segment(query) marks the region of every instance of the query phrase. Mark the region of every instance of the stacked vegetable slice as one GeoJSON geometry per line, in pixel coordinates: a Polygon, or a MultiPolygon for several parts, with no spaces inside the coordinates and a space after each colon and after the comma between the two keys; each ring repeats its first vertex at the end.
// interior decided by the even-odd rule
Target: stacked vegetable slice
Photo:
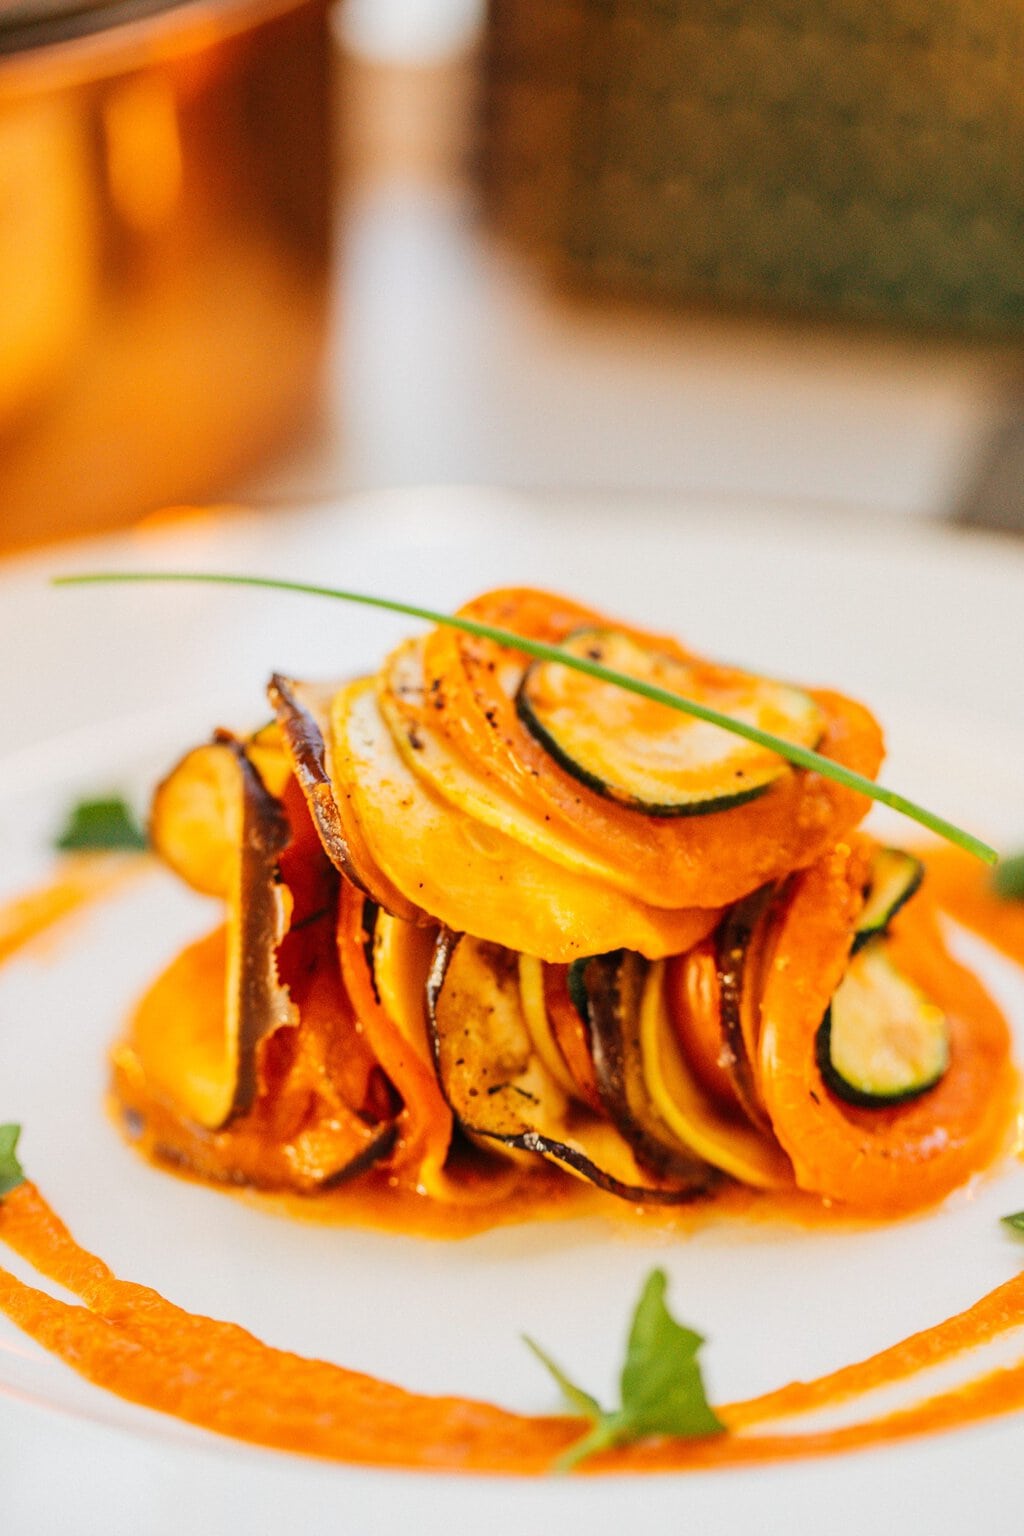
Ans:
{"type": "MultiPolygon", "coordinates": [[[[155,794],[153,844],[183,879],[226,900],[226,926],[176,960],[143,1001],[117,1058],[116,1088],[152,1150],[212,1177],[301,1190],[328,1186],[378,1163],[392,1182],[439,1201],[498,1199],[543,1162],[635,1203],[691,1201],[728,1177],[759,1189],[802,1188],[864,1209],[895,1211],[935,1201],[995,1155],[1013,1098],[1006,1026],[978,984],[946,955],[913,857],[877,847],[855,830],[867,806],[862,796],[725,731],[604,682],[446,627],[398,646],[375,677],[327,687],[273,678],[274,724],[245,742],[224,735],[187,755],[155,794]]],[[[881,733],[869,713],[853,701],[719,666],[563,598],[519,588],[481,596],[464,613],[678,692],[873,777],[882,757],[881,733]]]]}

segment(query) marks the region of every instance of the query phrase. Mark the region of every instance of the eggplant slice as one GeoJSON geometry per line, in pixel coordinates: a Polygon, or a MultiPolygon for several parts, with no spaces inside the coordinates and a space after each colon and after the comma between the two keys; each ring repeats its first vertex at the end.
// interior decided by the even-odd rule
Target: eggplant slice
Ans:
{"type": "Polygon", "coordinates": [[[763,954],[776,888],[768,884],[736,903],[728,910],[717,931],[715,943],[719,990],[722,1049],[719,1060],[748,1119],[756,1129],[770,1133],[770,1122],[761,1100],[753,1064],[757,1054],[763,954]]]}
{"type": "Polygon", "coordinates": [[[350,1176],[387,1153],[395,1137],[392,1099],[356,1027],[337,972],[334,927],[337,877],[321,851],[274,727],[243,743],[221,731],[212,743],[189,753],[156,792],[152,835],[155,848],[194,887],[226,902],[226,925],[186,949],[154,984],[136,1011],[128,1041],[114,1056],[122,1098],[138,1115],[155,1154],[181,1163],[208,1177],[311,1190],[350,1176]],[[284,803],[267,790],[263,772],[284,789],[284,803]]]}
{"type": "Polygon", "coordinates": [[[340,873],[384,910],[409,922],[425,921],[424,913],[395,887],[370,853],[348,804],[345,789],[333,769],[330,750],[330,709],[339,685],[303,683],[275,673],[268,687],[268,696],[276,712],[292,768],[306,801],[326,854],[340,873]]]}
{"type": "Polygon", "coordinates": [[[257,1093],[256,1052],[261,1041],[280,1027],[295,1023],[295,1010],[278,974],[277,950],[288,928],[291,908],[287,891],[277,880],[277,863],[292,834],[281,803],[266,790],[242,743],[221,732],[213,742],[190,752],[156,790],[150,835],[156,850],[195,890],[224,899],[227,905],[222,1029],[214,1036],[204,1029],[191,1044],[183,1037],[173,1053],[168,1041],[155,1038],[138,1041],[139,1053],[186,1118],[206,1128],[219,1128],[251,1108],[257,1093]]]}
{"type": "Polygon", "coordinates": [[[157,979],[140,1002],[127,1040],[115,1048],[113,1059],[116,1093],[131,1136],[154,1158],[216,1182],[315,1194],[363,1171],[390,1153],[396,1134],[395,1120],[375,1121],[352,1110],[333,1077],[331,1056],[340,1043],[321,1026],[325,1015],[337,1019],[340,1001],[328,968],[318,972],[313,990],[304,988],[297,1004],[297,1022],[264,1038],[255,1054],[260,1091],[251,1109],[219,1126],[203,1125],[196,1114],[188,1118],[188,1101],[196,1098],[194,1079],[208,1077],[208,1054],[219,1060],[224,1031],[226,937],[221,929],[187,947],[157,979]]]}
{"type": "Polygon", "coordinates": [[[651,1101],[644,1069],[640,1022],[642,998],[649,968],[647,962],[631,951],[620,950],[579,963],[576,985],[582,984],[598,1089],[608,1115],[634,1153],[639,1164],[661,1180],[688,1187],[694,1195],[706,1192],[714,1181],[714,1171],[671,1133],[651,1101]]]}
{"type": "Polygon", "coordinates": [[[617,1129],[568,1095],[546,1067],[525,1018],[520,990],[519,957],[496,944],[448,933],[440,936],[428,990],[429,1013],[440,1082],[456,1116],[467,1133],[546,1158],[619,1198],[640,1203],[682,1203],[706,1192],[712,1175],[708,1168],[678,1159],[686,1174],[680,1177],[678,1169],[650,1175],[617,1129]]]}

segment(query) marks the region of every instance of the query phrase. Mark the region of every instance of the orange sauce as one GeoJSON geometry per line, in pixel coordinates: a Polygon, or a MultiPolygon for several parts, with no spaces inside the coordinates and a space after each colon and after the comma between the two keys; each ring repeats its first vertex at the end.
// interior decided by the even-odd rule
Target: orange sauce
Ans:
{"type": "Polygon", "coordinates": [[[962,925],[970,929],[1016,962],[1024,964],[1024,901],[1006,900],[994,894],[989,870],[976,859],[952,845],[929,849],[926,854],[928,888],[941,908],[962,925]]]}
{"type": "MultiPolygon", "coordinates": [[[[251,1443],[348,1462],[408,1468],[531,1475],[544,1472],[582,1431],[578,1418],[516,1414],[477,1400],[416,1394],[368,1375],[271,1348],[238,1326],[186,1313],[149,1288],[120,1280],[98,1259],[79,1247],[33,1185],[24,1183],[0,1205],[0,1238],[53,1281],[80,1298],[83,1306],[60,1301],[0,1270],[0,1308],[22,1329],[88,1379],[126,1399],[251,1443]]],[[[716,1438],[689,1441],[666,1439],[626,1447],[595,1458],[593,1470],[628,1471],[723,1467],[830,1454],[954,1427],[1024,1407],[1024,1362],[978,1376],[964,1385],[892,1413],[824,1432],[746,1435],[749,1427],[845,1401],[918,1372],[1020,1325],[1024,1314],[1024,1279],[1021,1274],[957,1316],[851,1367],[717,1410],[731,1432],[716,1438]]]]}
{"type": "Polygon", "coordinates": [[[15,953],[71,915],[109,893],[131,875],[148,866],[137,854],[76,854],[67,859],[57,877],[0,906],[0,963],[13,957],[15,953]]]}
{"type": "MultiPolygon", "coordinates": [[[[32,1184],[23,1184],[0,1202],[0,1238],[44,1276],[79,1298],[79,1304],[58,1300],[0,1269],[0,1309],[18,1326],[89,1380],[129,1400],[246,1442],[353,1463],[409,1468],[529,1475],[542,1473],[582,1432],[579,1418],[515,1414],[488,1403],[455,1397],[426,1396],[330,1363],[273,1349],[236,1325],[188,1314],[151,1289],[118,1279],[102,1261],[81,1248],[32,1184]]],[[[795,1382],[758,1397],[717,1408],[729,1433],[701,1440],[657,1439],[605,1453],[583,1469],[608,1472],[665,1471],[736,1466],[826,1455],[950,1429],[1024,1407],[1024,1360],[973,1375],[965,1384],[835,1429],[794,1432],[770,1428],[796,1415],[844,1403],[856,1404],[866,1394],[972,1350],[1024,1325],[1024,1272],[994,1289],[965,1311],[868,1358],[808,1382],[795,1382]]],[[[1006,923],[990,936],[984,886],[957,881],[943,857],[936,861],[943,904],[1024,964],[1024,927],[1006,923]]]]}

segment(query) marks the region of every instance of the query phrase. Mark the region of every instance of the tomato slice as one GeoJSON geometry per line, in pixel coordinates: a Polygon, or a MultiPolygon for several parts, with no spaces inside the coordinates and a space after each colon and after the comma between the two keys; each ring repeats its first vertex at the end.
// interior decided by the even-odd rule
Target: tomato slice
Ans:
{"type": "Polygon", "coordinates": [[[666,962],[664,984],[666,1005],[674,1034],[697,1083],[721,1109],[739,1112],[740,1104],[731,1077],[723,1060],[723,1041],[721,1025],[721,1002],[716,941],[713,935],[687,953],[673,957],[666,962]]]}
{"type": "Polygon", "coordinates": [[[579,1098],[598,1114],[604,1115],[604,1109],[598,1086],[590,1048],[589,1031],[569,993],[568,984],[569,965],[549,964],[544,966],[544,999],[552,1034],[563,1057],[579,1098]]]}

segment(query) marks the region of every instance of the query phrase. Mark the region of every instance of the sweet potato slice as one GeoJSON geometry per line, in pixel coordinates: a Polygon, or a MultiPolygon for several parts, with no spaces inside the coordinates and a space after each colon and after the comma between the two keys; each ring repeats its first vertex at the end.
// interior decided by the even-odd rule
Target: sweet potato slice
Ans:
{"type": "Polygon", "coordinates": [[[561,868],[604,883],[612,889],[635,897],[637,883],[631,872],[580,839],[564,822],[538,813],[535,805],[510,789],[494,775],[484,773],[453,745],[449,737],[435,727],[437,713],[426,685],[423,660],[423,639],[405,642],[389,656],[378,679],[377,694],[379,707],[406,766],[431,790],[456,810],[483,827],[494,829],[561,868]]]}
{"type": "MultiPolygon", "coordinates": [[[[424,651],[427,689],[435,702],[435,728],[444,730],[480,771],[492,774],[541,818],[546,816],[629,875],[632,891],[649,903],[667,907],[724,906],[765,883],[809,864],[864,817],[867,799],[816,774],[788,768],[762,796],[727,810],[671,821],[613,804],[562,769],[519,719],[516,702],[527,659],[470,635],[431,633],[424,651]]],[[[460,610],[464,616],[501,625],[529,637],[557,643],[581,623],[608,622],[555,596],[515,591],[487,594],[460,610]]],[[[825,723],[818,751],[870,778],[877,772],[883,754],[878,724],[863,706],[830,691],[808,690],[825,723]]],[[[644,637],[670,657],[686,658],[688,653],[662,637],[644,637]]],[[[639,632],[620,625],[622,633],[635,638],[639,632]]]]}
{"type": "Polygon", "coordinates": [[[485,827],[454,810],[419,781],[402,760],[377,706],[373,680],[347,685],[334,699],[332,722],[332,745],[335,769],[351,794],[352,806],[373,859],[410,901],[422,905],[443,925],[551,961],[566,962],[586,953],[623,946],[655,958],[680,951],[701,938],[715,922],[715,912],[659,910],[555,865],[491,827],[485,827]]]}

